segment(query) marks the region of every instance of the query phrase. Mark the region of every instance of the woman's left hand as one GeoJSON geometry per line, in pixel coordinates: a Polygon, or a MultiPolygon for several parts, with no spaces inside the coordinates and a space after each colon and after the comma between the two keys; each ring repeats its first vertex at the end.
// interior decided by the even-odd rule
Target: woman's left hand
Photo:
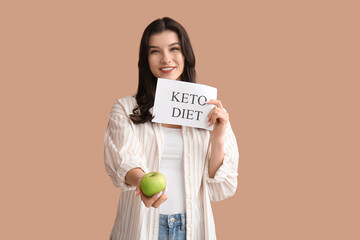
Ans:
{"type": "Polygon", "coordinates": [[[211,100],[206,104],[212,104],[216,105],[210,112],[208,116],[208,122],[210,127],[213,123],[214,125],[213,131],[210,132],[210,135],[213,140],[217,140],[216,139],[220,140],[224,137],[227,124],[229,120],[229,115],[224,109],[222,104],[220,100],[211,100]]]}

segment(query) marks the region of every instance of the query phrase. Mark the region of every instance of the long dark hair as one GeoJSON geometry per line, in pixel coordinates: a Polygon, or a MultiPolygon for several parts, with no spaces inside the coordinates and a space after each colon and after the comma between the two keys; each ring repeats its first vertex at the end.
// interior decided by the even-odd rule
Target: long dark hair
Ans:
{"type": "Polygon", "coordinates": [[[149,24],[144,31],[141,39],[138,64],[139,72],[138,88],[136,96],[137,105],[133,110],[133,114],[130,115],[131,120],[136,124],[144,123],[153,119],[153,117],[149,110],[154,106],[154,102],[157,79],[152,73],[150,69],[148,60],[149,44],[149,40],[151,35],[169,30],[174,31],[178,36],[180,41],[182,53],[185,59],[184,62],[184,70],[180,77],[182,82],[183,81],[196,83],[195,58],[189,37],[185,29],[176,21],[168,17],[163,17],[165,18],[158,19],[149,24]]]}

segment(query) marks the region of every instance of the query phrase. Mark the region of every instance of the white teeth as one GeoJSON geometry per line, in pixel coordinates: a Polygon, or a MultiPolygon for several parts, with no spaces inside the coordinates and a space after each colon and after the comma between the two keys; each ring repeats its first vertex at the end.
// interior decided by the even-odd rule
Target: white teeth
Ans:
{"type": "Polygon", "coordinates": [[[161,68],[161,70],[166,71],[172,70],[174,68],[161,68]]]}

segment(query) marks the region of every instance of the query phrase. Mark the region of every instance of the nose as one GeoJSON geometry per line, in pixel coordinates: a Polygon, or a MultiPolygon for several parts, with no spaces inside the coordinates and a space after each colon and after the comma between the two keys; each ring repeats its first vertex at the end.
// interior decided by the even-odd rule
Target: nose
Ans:
{"type": "Polygon", "coordinates": [[[163,64],[167,64],[171,62],[171,57],[170,52],[169,54],[166,50],[164,53],[163,51],[162,58],[162,62],[163,64]]]}

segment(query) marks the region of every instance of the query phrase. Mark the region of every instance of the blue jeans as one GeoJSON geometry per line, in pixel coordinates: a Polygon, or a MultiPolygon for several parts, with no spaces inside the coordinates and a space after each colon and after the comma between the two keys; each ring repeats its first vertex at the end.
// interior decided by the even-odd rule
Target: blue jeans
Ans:
{"type": "Polygon", "coordinates": [[[159,240],[185,240],[186,238],[186,216],[185,212],[180,214],[166,215],[160,214],[159,223],[159,240]]]}

